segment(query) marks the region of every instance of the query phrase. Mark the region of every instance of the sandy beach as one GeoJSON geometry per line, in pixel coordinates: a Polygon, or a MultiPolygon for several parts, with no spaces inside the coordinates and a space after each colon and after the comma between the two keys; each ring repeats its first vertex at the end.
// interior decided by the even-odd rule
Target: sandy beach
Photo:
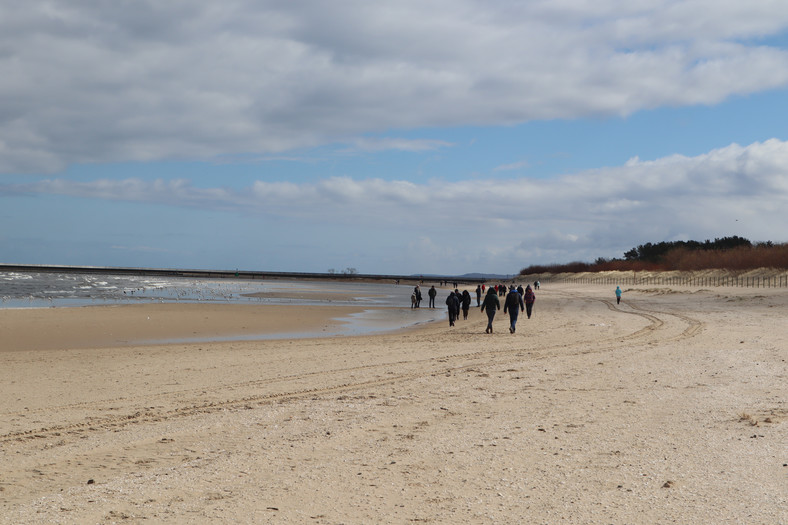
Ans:
{"type": "Polygon", "coordinates": [[[619,306],[609,285],[543,285],[531,320],[521,314],[516,335],[508,333],[508,318],[499,311],[492,336],[484,333],[486,318],[475,308],[453,328],[441,321],[393,333],[368,336],[226,341],[228,336],[330,330],[341,312],[331,307],[295,308],[285,306],[160,304],[0,311],[0,399],[0,523],[259,523],[370,524],[375,523],[788,524],[788,289],[626,286],[619,306]],[[200,342],[148,343],[193,338],[200,342]]]}

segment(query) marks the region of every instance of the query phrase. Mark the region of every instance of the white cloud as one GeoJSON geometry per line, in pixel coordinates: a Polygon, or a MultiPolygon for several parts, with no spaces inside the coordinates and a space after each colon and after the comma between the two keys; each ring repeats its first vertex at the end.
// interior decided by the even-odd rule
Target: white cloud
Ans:
{"type": "Polygon", "coordinates": [[[420,236],[414,239],[413,239],[408,242],[408,253],[415,254],[426,257],[430,259],[438,259],[442,257],[453,256],[457,256],[456,250],[451,250],[448,254],[445,246],[440,244],[436,244],[433,240],[425,236],[420,236]]]}
{"type": "Polygon", "coordinates": [[[419,152],[436,150],[441,148],[454,146],[450,142],[432,139],[421,139],[417,140],[397,138],[360,138],[353,141],[353,151],[374,152],[393,150],[411,152],[419,152]]]}
{"type": "Polygon", "coordinates": [[[321,144],[355,144],[357,148],[419,150],[449,147],[445,142],[392,139],[358,139],[362,136],[423,127],[512,124],[533,119],[570,118],[593,115],[625,115],[646,108],[692,104],[713,104],[732,95],[752,93],[788,85],[788,51],[760,44],[762,38],[779,34],[788,27],[788,11],[771,1],[639,1],[483,2],[479,0],[403,1],[392,4],[361,2],[287,2],[236,0],[221,2],[193,1],[113,3],[33,0],[1,5],[0,10],[0,172],[54,172],[70,163],[197,159],[238,154],[267,155],[321,144]]]}
{"type": "Polygon", "coordinates": [[[102,199],[166,203],[176,206],[259,206],[277,202],[297,208],[360,206],[373,202],[375,208],[382,205],[405,206],[413,204],[452,205],[457,202],[468,203],[493,199],[498,206],[483,210],[485,214],[505,216],[523,204],[542,215],[555,206],[558,216],[565,216],[568,210],[554,203],[569,203],[580,211],[606,207],[611,210],[632,209],[638,205],[664,207],[664,199],[733,198],[784,198],[788,180],[788,142],[773,139],[744,147],[734,144],[695,157],[671,156],[651,161],[629,160],[622,166],[590,170],[550,180],[535,181],[530,179],[470,181],[450,183],[437,180],[422,184],[406,181],[388,181],[374,178],[357,180],[347,177],[333,177],[313,183],[302,183],[257,181],[249,190],[238,191],[227,188],[196,188],[185,179],[147,181],[135,178],[120,180],[102,179],[91,182],[74,182],[63,179],[53,179],[31,184],[6,186],[5,191],[28,191],[102,199]]]}
{"type": "Polygon", "coordinates": [[[146,202],[211,210],[232,210],[248,216],[264,215],[298,230],[293,221],[331,226],[350,242],[359,228],[376,230],[376,236],[399,235],[426,257],[439,259],[441,254],[459,260],[482,260],[492,255],[515,266],[522,263],[523,249],[530,255],[528,261],[555,262],[569,259],[592,260],[599,256],[621,256],[624,250],[646,241],[678,239],[688,235],[697,240],[735,234],[758,240],[786,241],[783,218],[788,201],[788,143],[776,139],[744,146],[734,144],[694,157],[673,156],[649,161],[630,160],[624,166],[604,168],[536,182],[528,179],[417,183],[376,179],[331,178],[314,183],[256,182],[250,189],[196,188],[187,181],[101,180],[79,183],[58,179],[31,184],[0,187],[0,192],[68,195],[86,198],[146,202]]]}

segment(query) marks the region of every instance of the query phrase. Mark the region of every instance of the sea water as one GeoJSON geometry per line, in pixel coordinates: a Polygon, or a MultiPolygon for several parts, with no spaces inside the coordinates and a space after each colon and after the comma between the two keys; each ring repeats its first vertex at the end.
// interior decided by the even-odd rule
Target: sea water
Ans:
{"type": "Polygon", "coordinates": [[[426,288],[423,292],[424,300],[420,309],[410,309],[413,286],[390,283],[369,283],[330,281],[202,279],[185,277],[170,277],[76,273],[22,272],[0,272],[0,308],[33,308],[150,303],[206,303],[329,306],[361,306],[363,311],[349,317],[337,318],[343,322],[342,335],[352,335],[391,330],[446,318],[445,308],[427,309],[426,288]]]}

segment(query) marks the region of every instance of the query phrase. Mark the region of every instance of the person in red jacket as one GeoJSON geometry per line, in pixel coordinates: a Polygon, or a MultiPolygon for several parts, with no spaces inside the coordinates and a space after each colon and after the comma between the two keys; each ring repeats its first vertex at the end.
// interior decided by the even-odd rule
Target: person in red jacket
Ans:
{"type": "Polygon", "coordinates": [[[531,317],[533,306],[535,302],[535,295],[533,290],[532,290],[530,285],[527,285],[524,295],[524,299],[526,310],[527,316],[530,320],[531,317]]]}

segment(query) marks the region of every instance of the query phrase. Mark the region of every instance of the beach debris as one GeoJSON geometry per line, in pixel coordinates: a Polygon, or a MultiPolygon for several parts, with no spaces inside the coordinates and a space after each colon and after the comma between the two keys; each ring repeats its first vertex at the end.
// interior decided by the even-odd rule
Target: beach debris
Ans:
{"type": "Polygon", "coordinates": [[[662,485],[662,488],[671,488],[674,484],[674,482],[669,480],[662,485]]]}
{"type": "Polygon", "coordinates": [[[88,485],[91,485],[95,483],[94,480],[95,479],[89,479],[87,482],[88,485]]]}

